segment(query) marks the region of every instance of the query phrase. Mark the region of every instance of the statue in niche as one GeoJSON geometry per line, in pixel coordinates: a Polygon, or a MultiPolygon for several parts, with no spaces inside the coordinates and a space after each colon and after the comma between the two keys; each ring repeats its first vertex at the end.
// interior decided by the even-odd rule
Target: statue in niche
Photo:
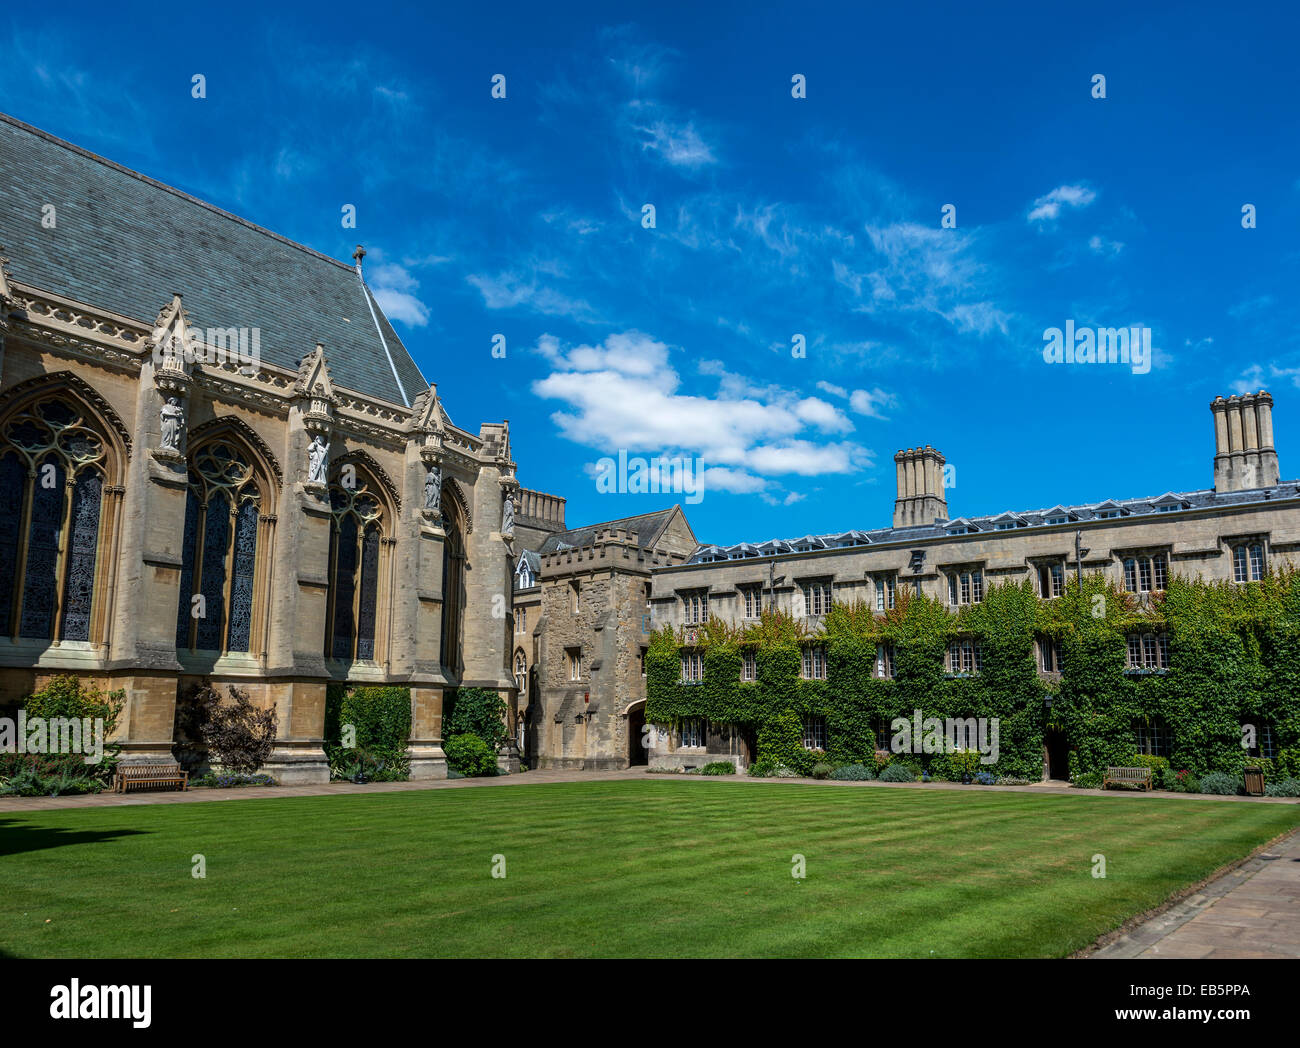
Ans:
{"type": "Polygon", "coordinates": [[[514,508],[513,499],[510,494],[506,494],[503,504],[503,508],[501,530],[501,535],[505,537],[513,537],[514,517],[514,508]]]}
{"type": "Polygon", "coordinates": [[[160,409],[161,431],[161,444],[162,448],[179,452],[184,422],[184,412],[177,397],[168,397],[167,403],[160,409]]]}
{"type": "Polygon", "coordinates": [[[326,466],[328,458],[329,446],[319,433],[314,435],[308,449],[309,467],[309,482],[326,484],[326,466]]]}
{"type": "Polygon", "coordinates": [[[428,469],[424,486],[424,509],[429,510],[437,510],[440,506],[442,481],[440,467],[433,466],[428,469]]]}

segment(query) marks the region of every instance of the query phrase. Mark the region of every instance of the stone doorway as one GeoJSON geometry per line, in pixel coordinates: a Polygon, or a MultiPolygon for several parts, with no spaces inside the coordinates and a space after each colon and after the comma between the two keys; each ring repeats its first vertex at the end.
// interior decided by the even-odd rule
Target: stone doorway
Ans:
{"type": "Polygon", "coordinates": [[[1047,728],[1044,738],[1045,766],[1045,778],[1051,780],[1069,780],[1069,748],[1065,733],[1058,728],[1047,728]]]}
{"type": "Polygon", "coordinates": [[[630,767],[643,766],[648,765],[649,752],[645,745],[645,710],[644,701],[632,707],[627,714],[627,731],[628,761],[630,767]]]}

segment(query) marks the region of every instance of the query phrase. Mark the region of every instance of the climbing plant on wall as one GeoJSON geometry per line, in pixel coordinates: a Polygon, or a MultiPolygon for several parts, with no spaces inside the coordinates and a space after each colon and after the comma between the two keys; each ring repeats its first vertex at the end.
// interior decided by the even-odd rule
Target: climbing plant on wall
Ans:
{"type": "MultiPolygon", "coordinates": [[[[751,729],[760,739],[789,741],[791,718],[825,717],[828,759],[838,764],[869,760],[877,747],[877,733],[901,717],[997,719],[999,734],[996,774],[1035,778],[1042,774],[1044,733],[1049,727],[1065,733],[1073,774],[1134,762],[1142,732],[1162,724],[1170,767],[1201,775],[1211,770],[1238,772],[1247,762],[1264,765],[1272,778],[1300,774],[1300,574],[1286,570],[1245,586],[1172,577],[1167,590],[1140,602],[1097,573],[1085,576],[1053,601],[1039,599],[1030,580],[990,584],[981,603],[953,612],[940,600],[900,591],[897,607],[879,615],[860,603],[833,605],[815,632],[784,612],[767,612],[743,629],[713,619],[689,633],[665,627],[652,635],[647,656],[647,720],[669,726],[689,717],[751,729]],[[1128,636],[1167,638],[1167,665],[1128,666],[1128,636]],[[1270,726],[1278,753],[1272,761],[1250,758],[1242,745],[1243,725],[1270,726]],[[966,640],[979,644],[979,672],[964,673],[945,664],[949,643],[966,640]],[[1059,642],[1063,669],[1057,678],[1039,676],[1036,645],[1039,640],[1059,642]],[[802,678],[803,649],[812,644],[824,649],[828,665],[824,681],[802,678]],[[697,682],[683,682],[682,653],[702,656],[703,678],[697,682]],[[757,680],[741,680],[745,656],[753,656],[757,680]],[[893,676],[878,675],[878,661],[887,649],[893,676]]],[[[907,756],[908,762],[946,775],[947,754],[907,756]]]]}

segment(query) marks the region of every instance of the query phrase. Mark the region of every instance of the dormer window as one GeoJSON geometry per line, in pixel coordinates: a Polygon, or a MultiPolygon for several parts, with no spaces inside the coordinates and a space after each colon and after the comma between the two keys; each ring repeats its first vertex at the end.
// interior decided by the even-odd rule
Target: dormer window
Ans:
{"type": "Polygon", "coordinates": [[[1064,516],[1053,516],[1047,518],[1045,522],[1048,525],[1059,525],[1068,523],[1068,517],[1064,516]]]}
{"type": "Polygon", "coordinates": [[[1188,503],[1178,496],[1170,492],[1168,492],[1152,502],[1152,506],[1156,512],[1176,512],[1188,508],[1188,503]]]}

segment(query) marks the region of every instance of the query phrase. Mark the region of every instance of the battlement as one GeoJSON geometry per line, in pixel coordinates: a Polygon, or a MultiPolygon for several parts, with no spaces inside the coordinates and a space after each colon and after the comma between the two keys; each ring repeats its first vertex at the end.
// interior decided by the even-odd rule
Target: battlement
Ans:
{"type": "Polygon", "coordinates": [[[590,544],[541,554],[541,579],[596,570],[620,570],[647,574],[651,569],[684,564],[687,558],[680,554],[656,551],[640,547],[636,533],[622,528],[605,528],[596,532],[590,544]]]}

